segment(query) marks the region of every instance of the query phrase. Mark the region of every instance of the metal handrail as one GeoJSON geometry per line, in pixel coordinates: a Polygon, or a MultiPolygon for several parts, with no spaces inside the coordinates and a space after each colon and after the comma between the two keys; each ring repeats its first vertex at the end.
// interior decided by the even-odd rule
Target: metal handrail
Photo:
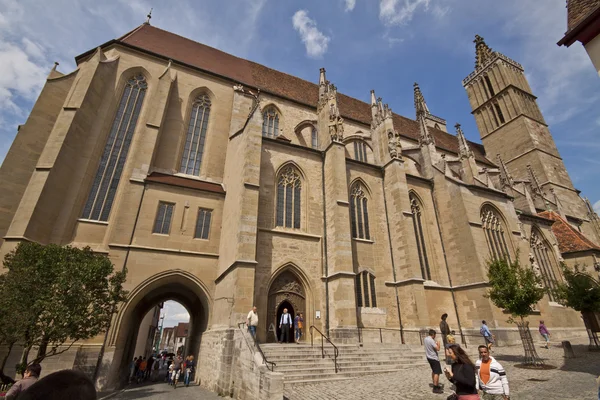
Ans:
{"type": "Polygon", "coordinates": [[[324,339],[332,345],[334,349],[334,361],[335,373],[338,373],[339,367],[338,368],[337,358],[339,354],[339,350],[335,344],[317,328],[313,325],[311,325],[309,329],[309,330],[311,337],[311,347],[313,347],[313,329],[317,331],[321,336],[321,342],[322,358],[325,358],[324,345],[324,339]]]}
{"type": "MultiPolygon", "coordinates": [[[[271,361],[268,361],[258,342],[254,336],[250,334],[250,336],[253,340],[255,347],[259,352],[261,354],[262,358],[263,361],[269,370],[273,372],[276,365],[276,363],[271,361]]],[[[241,322],[237,324],[240,330],[241,330],[244,337],[245,339],[244,331],[241,326],[246,324],[245,322],[241,322]]],[[[251,352],[252,350],[246,339],[246,342],[250,350],[251,352]]]]}
{"type": "Polygon", "coordinates": [[[395,328],[375,327],[358,327],[359,342],[361,342],[362,330],[366,329],[367,330],[379,330],[380,339],[380,343],[383,343],[382,331],[391,331],[398,332],[401,334],[400,339],[403,345],[405,343],[403,342],[402,341],[402,330],[399,328],[395,328]]]}

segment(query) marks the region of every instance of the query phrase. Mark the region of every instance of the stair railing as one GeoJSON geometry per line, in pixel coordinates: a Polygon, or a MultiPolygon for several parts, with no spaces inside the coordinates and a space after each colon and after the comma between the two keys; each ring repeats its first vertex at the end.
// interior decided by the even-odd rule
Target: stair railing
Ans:
{"type": "Polygon", "coordinates": [[[338,349],[329,338],[322,333],[319,329],[314,326],[310,326],[309,333],[310,331],[311,339],[311,347],[314,347],[313,338],[313,329],[319,333],[321,337],[321,344],[322,358],[325,358],[324,345],[324,339],[328,342],[333,346],[334,352],[334,361],[335,373],[338,373],[339,367],[338,368],[337,358],[339,354],[339,350],[338,349]]]}
{"type": "MultiPolygon", "coordinates": [[[[273,372],[276,365],[276,363],[271,361],[268,361],[258,342],[254,336],[250,334],[249,336],[253,339],[254,345],[255,347],[261,355],[263,361],[269,370],[273,372]]],[[[242,326],[246,326],[246,322],[240,322],[242,323],[238,323],[238,326],[241,331],[246,343],[249,348],[251,352],[255,352],[251,346],[248,342],[242,326]]]]}

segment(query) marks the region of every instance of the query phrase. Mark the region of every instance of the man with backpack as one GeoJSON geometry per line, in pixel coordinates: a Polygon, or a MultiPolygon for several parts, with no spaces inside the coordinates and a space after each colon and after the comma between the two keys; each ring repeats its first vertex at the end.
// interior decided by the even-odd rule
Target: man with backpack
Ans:
{"type": "Polygon", "coordinates": [[[492,350],[492,346],[494,345],[494,338],[491,332],[487,326],[486,322],[484,319],[482,322],[482,327],[481,325],[480,332],[481,334],[484,338],[486,346],[487,347],[490,354],[491,354],[492,350]]]}

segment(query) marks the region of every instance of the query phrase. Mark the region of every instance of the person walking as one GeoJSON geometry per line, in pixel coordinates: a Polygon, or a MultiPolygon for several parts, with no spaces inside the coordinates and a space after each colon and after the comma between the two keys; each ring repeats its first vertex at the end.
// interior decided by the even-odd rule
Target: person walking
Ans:
{"type": "Polygon", "coordinates": [[[482,325],[480,329],[480,332],[484,338],[485,342],[486,345],[491,355],[492,349],[493,344],[494,346],[494,338],[492,334],[487,325],[485,320],[482,320],[482,325]]]}
{"type": "Polygon", "coordinates": [[[444,372],[448,380],[454,384],[456,388],[455,392],[459,400],[479,400],[480,398],[478,394],[475,373],[475,366],[466,353],[458,344],[450,344],[448,347],[448,353],[452,361],[452,368],[445,367],[444,372]]]}
{"type": "Polygon", "coordinates": [[[181,354],[178,354],[173,361],[172,365],[173,367],[172,378],[172,382],[174,389],[175,389],[179,380],[180,375],[183,362],[183,358],[182,358],[181,354]]]}
{"type": "Polygon", "coordinates": [[[144,357],[141,362],[139,366],[137,381],[137,383],[144,381],[145,377],[146,369],[147,365],[147,361],[145,357],[144,357]]]}
{"type": "Polygon", "coordinates": [[[146,375],[145,378],[147,379],[149,378],[152,371],[153,363],[154,365],[155,361],[154,354],[152,354],[149,359],[147,363],[146,371],[146,375]]]}
{"type": "Polygon", "coordinates": [[[543,320],[540,320],[539,329],[539,331],[542,336],[545,340],[545,348],[548,349],[549,347],[549,338],[550,334],[546,326],[545,325],[543,320]]]}
{"type": "Polygon", "coordinates": [[[132,362],[131,362],[130,366],[129,383],[131,383],[135,377],[136,371],[137,362],[138,358],[136,356],[132,362]]]}
{"type": "Polygon", "coordinates": [[[23,392],[30,388],[33,384],[37,382],[41,371],[41,365],[36,363],[37,364],[32,364],[26,368],[22,379],[17,382],[9,389],[4,398],[7,400],[14,400],[18,398],[23,392]]]}
{"type": "Polygon", "coordinates": [[[438,352],[440,349],[440,342],[435,340],[436,333],[434,329],[430,329],[428,333],[429,335],[424,340],[424,344],[426,356],[428,362],[431,368],[432,372],[433,393],[443,393],[443,389],[439,384],[439,376],[442,372],[441,365],[439,359],[438,352]]]}
{"type": "Polygon", "coordinates": [[[280,340],[279,343],[283,342],[287,343],[289,342],[290,330],[292,326],[293,322],[291,315],[288,313],[288,309],[284,307],[283,313],[280,319],[279,327],[281,330],[280,340]]]}
{"type": "Polygon", "coordinates": [[[195,364],[194,357],[193,355],[189,355],[186,360],[184,368],[185,372],[184,379],[184,383],[186,387],[189,387],[190,381],[195,371],[195,364]]]}
{"type": "Polygon", "coordinates": [[[477,387],[483,391],[483,400],[509,400],[509,388],[508,381],[505,370],[499,362],[494,358],[490,356],[488,348],[484,345],[480,345],[478,348],[480,359],[476,361],[476,366],[475,364],[477,387]]]}
{"type": "Polygon", "coordinates": [[[294,318],[295,341],[299,345],[299,341],[302,336],[303,322],[303,314],[299,312],[299,315],[294,318]]]}
{"type": "Polygon", "coordinates": [[[253,306],[252,310],[248,313],[247,320],[247,325],[252,337],[256,338],[256,329],[258,324],[258,320],[257,307],[253,306]]]}

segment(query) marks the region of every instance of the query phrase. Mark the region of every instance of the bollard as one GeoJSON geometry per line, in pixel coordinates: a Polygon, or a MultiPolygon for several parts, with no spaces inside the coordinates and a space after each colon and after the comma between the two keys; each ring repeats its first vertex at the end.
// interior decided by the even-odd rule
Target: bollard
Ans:
{"type": "Polygon", "coordinates": [[[564,352],[564,357],[567,358],[575,358],[575,355],[570,342],[568,341],[562,341],[562,345],[564,352]]]}

